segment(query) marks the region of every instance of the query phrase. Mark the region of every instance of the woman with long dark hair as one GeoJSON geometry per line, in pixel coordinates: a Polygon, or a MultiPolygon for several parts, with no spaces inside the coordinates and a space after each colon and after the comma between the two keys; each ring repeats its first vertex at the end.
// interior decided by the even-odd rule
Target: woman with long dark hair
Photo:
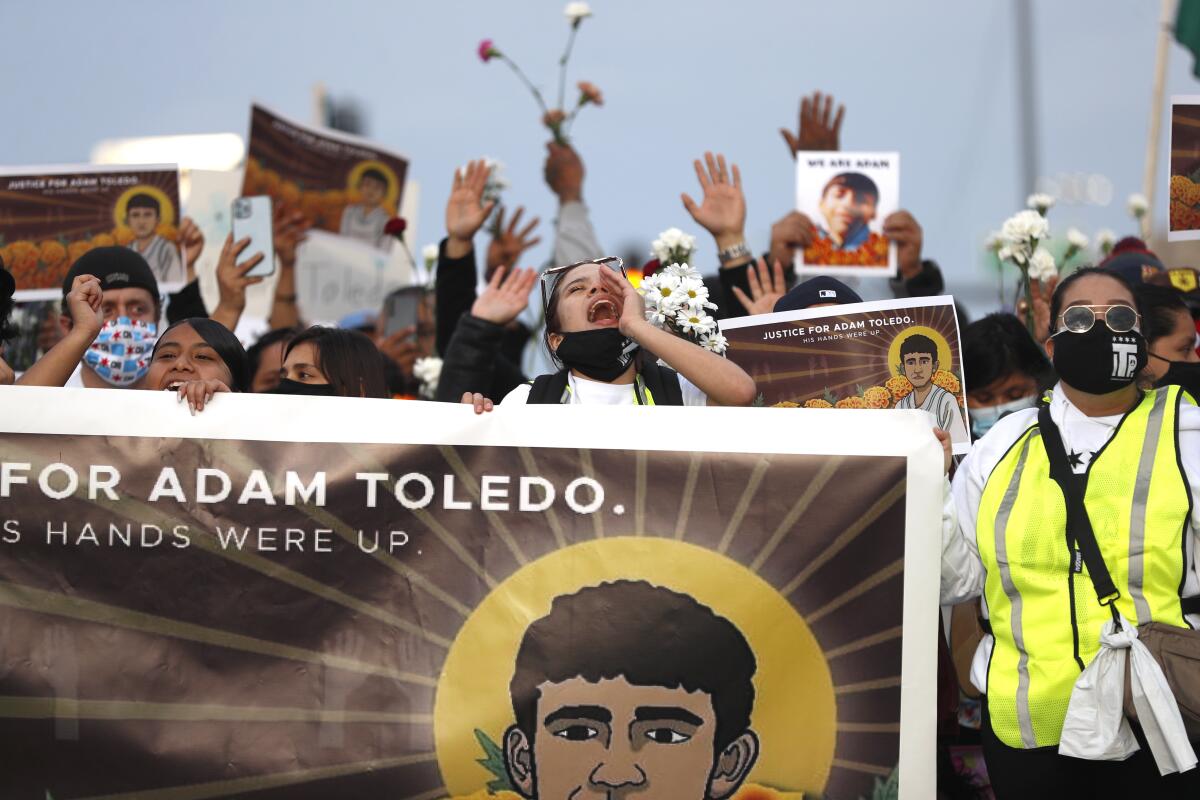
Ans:
{"type": "Polygon", "coordinates": [[[384,358],[370,338],[360,332],[319,326],[313,326],[296,335],[285,347],[282,378],[274,392],[284,394],[353,397],[389,398],[384,358]]]}
{"type": "Polygon", "coordinates": [[[245,350],[236,336],[221,324],[209,318],[189,318],[173,323],[157,340],[146,375],[138,385],[139,389],[176,391],[181,402],[187,401],[193,413],[203,410],[217,393],[247,391],[250,378],[249,362],[245,350]]]}

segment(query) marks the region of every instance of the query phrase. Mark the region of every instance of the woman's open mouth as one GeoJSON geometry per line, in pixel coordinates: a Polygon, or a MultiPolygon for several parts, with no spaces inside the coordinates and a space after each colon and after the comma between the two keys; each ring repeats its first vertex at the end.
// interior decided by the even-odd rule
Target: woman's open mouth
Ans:
{"type": "Polygon", "coordinates": [[[600,298],[592,303],[588,311],[588,322],[599,327],[616,326],[619,322],[620,312],[615,303],[605,298],[600,298]]]}

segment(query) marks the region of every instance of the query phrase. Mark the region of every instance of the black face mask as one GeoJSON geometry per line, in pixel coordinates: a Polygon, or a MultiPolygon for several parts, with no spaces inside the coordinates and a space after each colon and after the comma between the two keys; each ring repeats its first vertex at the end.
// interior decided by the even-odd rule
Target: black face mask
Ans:
{"type": "Polygon", "coordinates": [[[1063,382],[1075,389],[1091,394],[1102,395],[1117,391],[1132,383],[1147,363],[1147,344],[1140,332],[1114,333],[1098,319],[1089,331],[1082,333],[1061,331],[1054,336],[1055,343],[1053,365],[1063,382]]]}
{"type": "Polygon", "coordinates": [[[335,396],[334,388],[329,384],[309,384],[287,379],[282,379],[277,386],[269,393],[278,394],[309,396],[335,396]]]}
{"type": "Polygon", "coordinates": [[[1172,385],[1179,385],[1196,399],[1200,400],[1200,362],[1187,362],[1164,359],[1158,356],[1153,356],[1169,364],[1168,370],[1156,383],[1157,388],[1172,385]]]}
{"type": "Polygon", "coordinates": [[[619,377],[628,369],[638,345],[614,327],[561,334],[562,340],[555,353],[567,368],[577,370],[591,379],[608,383],[619,377]]]}

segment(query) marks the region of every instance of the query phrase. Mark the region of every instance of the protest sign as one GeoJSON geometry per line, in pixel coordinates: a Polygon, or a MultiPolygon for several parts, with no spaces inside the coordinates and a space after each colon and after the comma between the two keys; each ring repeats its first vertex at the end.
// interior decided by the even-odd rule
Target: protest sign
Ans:
{"type": "Polygon", "coordinates": [[[796,414],[762,409],[655,408],[652,416],[621,408],[509,407],[479,418],[463,405],[355,400],[260,395],[223,395],[193,417],[169,393],[12,389],[0,427],[0,785],[2,797],[217,798],[473,798],[566,797],[581,785],[602,792],[608,751],[670,798],[931,797],[934,791],[936,609],[943,479],[941,451],[920,414],[796,414]],[[66,402],[71,415],[46,413],[66,402]]]}
{"type": "Polygon", "coordinates": [[[815,227],[813,243],[805,250],[797,250],[795,264],[797,275],[830,274],[894,277],[897,272],[896,248],[882,233],[883,222],[888,215],[899,210],[899,153],[800,152],[796,157],[797,180],[797,209],[809,217],[815,227]]]}
{"type": "Polygon", "coordinates": [[[1168,241],[1184,241],[1200,239],[1200,96],[1171,96],[1170,154],[1169,169],[1170,173],[1168,206],[1169,210],[1168,241]]]}
{"type": "Polygon", "coordinates": [[[181,288],[187,274],[176,240],[180,209],[178,169],[173,165],[125,166],[76,165],[28,167],[0,170],[0,256],[16,280],[18,300],[47,300],[61,297],[62,283],[73,262],[94,247],[118,245],[134,248],[144,255],[164,292],[181,288]]]}
{"type": "Polygon", "coordinates": [[[300,209],[318,228],[355,239],[367,245],[390,250],[391,239],[383,234],[388,219],[396,216],[404,189],[408,163],[405,158],[364,139],[337,131],[312,127],[284,117],[258,104],[252,106],[248,151],[242,192],[243,196],[270,195],[276,205],[283,203],[300,209]]]}
{"type": "Polygon", "coordinates": [[[935,424],[951,433],[955,453],[964,454],[970,449],[957,314],[950,296],[867,302],[721,320],[721,331],[729,340],[727,356],[754,377],[759,393],[758,404],[846,409],[922,409],[934,414],[935,424]]]}
{"type": "Polygon", "coordinates": [[[413,270],[405,250],[397,245],[393,251],[384,251],[354,240],[320,231],[310,231],[306,240],[297,248],[297,293],[301,310],[306,319],[331,323],[348,314],[365,309],[379,310],[386,295],[394,289],[413,283],[413,270]]]}

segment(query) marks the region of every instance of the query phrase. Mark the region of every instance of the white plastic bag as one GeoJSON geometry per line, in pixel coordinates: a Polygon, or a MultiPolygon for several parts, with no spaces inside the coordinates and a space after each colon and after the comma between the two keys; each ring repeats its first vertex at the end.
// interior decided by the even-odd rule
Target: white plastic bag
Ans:
{"type": "Polygon", "coordinates": [[[1124,760],[1140,748],[1123,713],[1124,682],[1126,658],[1130,658],[1131,691],[1140,722],[1161,775],[1185,771],[1197,766],[1197,759],[1188,739],[1176,701],[1160,667],[1143,644],[1137,640],[1137,629],[1120,616],[1120,632],[1112,620],[1103,624],[1100,651],[1079,677],[1072,692],[1059,746],[1059,754],[1094,760],[1124,760]]]}

